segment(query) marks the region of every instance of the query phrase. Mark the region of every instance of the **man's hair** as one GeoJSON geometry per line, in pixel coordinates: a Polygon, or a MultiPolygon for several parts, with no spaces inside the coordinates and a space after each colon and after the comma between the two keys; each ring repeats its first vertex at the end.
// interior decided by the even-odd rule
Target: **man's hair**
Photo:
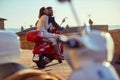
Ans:
{"type": "Polygon", "coordinates": [[[52,7],[47,7],[47,9],[52,9],[52,7]]]}

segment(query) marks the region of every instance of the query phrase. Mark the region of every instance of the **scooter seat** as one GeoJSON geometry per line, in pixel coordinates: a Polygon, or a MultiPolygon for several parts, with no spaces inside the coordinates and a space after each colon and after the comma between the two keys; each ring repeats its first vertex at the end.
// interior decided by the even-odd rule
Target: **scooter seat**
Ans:
{"type": "Polygon", "coordinates": [[[41,32],[36,30],[33,30],[29,31],[26,35],[26,40],[32,42],[38,42],[43,40],[43,37],[40,36],[41,32]]]}

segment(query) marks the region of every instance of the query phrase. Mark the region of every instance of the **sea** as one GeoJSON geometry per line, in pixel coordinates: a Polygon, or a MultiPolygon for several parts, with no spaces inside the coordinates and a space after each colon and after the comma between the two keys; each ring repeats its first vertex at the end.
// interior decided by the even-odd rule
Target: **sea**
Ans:
{"type": "Polygon", "coordinates": [[[12,28],[5,28],[5,30],[9,32],[16,33],[20,31],[22,29],[18,28],[14,28],[10,27],[12,28]]]}
{"type": "MultiPolygon", "coordinates": [[[[4,30],[11,32],[16,33],[20,31],[22,29],[18,28],[11,28],[13,27],[9,28],[11,27],[7,28],[4,30]]],[[[108,28],[109,30],[120,29],[120,25],[110,25],[112,26],[108,26],[108,28]]]]}

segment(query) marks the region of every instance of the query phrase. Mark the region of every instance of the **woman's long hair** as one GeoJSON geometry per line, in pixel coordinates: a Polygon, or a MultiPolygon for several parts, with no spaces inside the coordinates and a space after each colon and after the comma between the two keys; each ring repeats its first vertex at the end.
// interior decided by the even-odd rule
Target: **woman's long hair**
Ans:
{"type": "Polygon", "coordinates": [[[44,13],[45,7],[41,7],[43,8],[40,8],[38,17],[39,19],[42,15],[46,14],[44,13]]]}
{"type": "MultiPolygon", "coordinates": [[[[41,9],[40,7],[38,18],[41,19],[39,18],[46,13],[44,13],[45,7],[42,7],[41,9]]],[[[35,24],[35,26],[37,26],[38,20],[37,20],[35,24]]]]}

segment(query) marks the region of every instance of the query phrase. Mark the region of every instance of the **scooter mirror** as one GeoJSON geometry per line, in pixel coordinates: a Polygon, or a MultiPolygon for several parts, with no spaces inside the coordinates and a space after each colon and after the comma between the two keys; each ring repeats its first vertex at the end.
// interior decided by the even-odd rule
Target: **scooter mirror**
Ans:
{"type": "Polygon", "coordinates": [[[64,17],[66,18],[63,18],[61,24],[59,25],[61,25],[66,21],[64,20],[68,17],[64,17]]]}

